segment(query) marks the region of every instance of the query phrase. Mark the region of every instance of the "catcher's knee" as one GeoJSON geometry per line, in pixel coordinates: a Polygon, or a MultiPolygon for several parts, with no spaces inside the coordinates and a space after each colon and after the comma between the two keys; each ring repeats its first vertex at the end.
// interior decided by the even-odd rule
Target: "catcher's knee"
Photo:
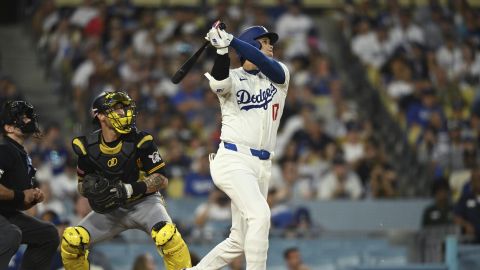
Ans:
{"type": "Polygon", "coordinates": [[[189,253],[188,248],[181,235],[176,228],[175,224],[163,221],[154,225],[151,232],[151,235],[155,243],[160,254],[164,256],[164,259],[167,270],[174,269],[180,269],[184,268],[191,267],[191,262],[189,253]]]}
{"type": "Polygon", "coordinates": [[[78,226],[74,227],[70,227],[66,228],[64,232],[62,237],[61,248],[61,254],[62,260],[66,270],[73,269],[77,270],[84,269],[88,269],[88,249],[90,242],[90,236],[88,232],[85,228],[78,226]]]}

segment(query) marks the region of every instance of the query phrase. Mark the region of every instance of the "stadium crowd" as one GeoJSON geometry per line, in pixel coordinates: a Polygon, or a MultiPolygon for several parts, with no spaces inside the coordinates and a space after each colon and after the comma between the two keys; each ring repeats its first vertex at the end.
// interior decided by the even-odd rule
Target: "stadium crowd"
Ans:
{"type": "MultiPolygon", "coordinates": [[[[356,4],[348,3],[341,12],[344,32],[351,43],[351,49],[366,67],[370,81],[378,90],[390,112],[404,129],[409,143],[416,151],[419,162],[427,163],[434,179],[433,192],[452,188],[451,202],[456,203],[455,210],[457,218],[464,219],[468,216],[465,212],[464,200],[476,193],[471,187],[478,172],[480,133],[480,35],[480,22],[476,19],[479,11],[469,5],[468,1],[447,1],[447,5],[441,5],[439,1],[430,1],[426,4],[408,8],[400,6],[398,1],[386,1],[383,6],[371,1],[361,1],[356,4]]],[[[461,221],[457,221],[471,235],[473,230],[461,221]]],[[[473,220],[470,216],[470,223],[475,223],[478,229],[478,220],[473,220]]]]}
{"type": "MultiPolygon", "coordinates": [[[[170,77],[183,61],[199,47],[207,30],[216,18],[224,18],[230,32],[237,33],[246,26],[259,24],[275,31],[283,38],[275,48],[275,54],[290,67],[293,75],[275,154],[276,163],[271,185],[272,209],[277,209],[280,217],[292,219],[277,221],[284,226],[291,226],[294,219],[303,213],[287,207],[292,200],[324,200],[340,198],[354,199],[395,197],[399,195],[396,185],[396,176],[381,142],[372,139],[372,129],[368,119],[359,119],[355,104],[342,96],[342,85],[326,54],[326,48],[316,26],[314,17],[305,13],[300,1],[293,1],[271,8],[258,6],[252,1],[246,1],[240,5],[230,5],[228,1],[220,1],[204,15],[203,9],[186,6],[164,9],[138,8],[125,1],[116,1],[111,6],[102,1],[85,0],[78,8],[56,7],[54,1],[43,1],[33,16],[32,25],[38,41],[38,49],[47,70],[46,75],[54,81],[62,101],[74,102],[66,122],[45,125],[45,139],[30,146],[39,171],[37,177],[50,192],[52,198],[37,211],[53,208],[60,216],[72,214],[63,206],[67,200],[75,201],[75,174],[67,135],[80,130],[93,130],[90,119],[90,106],[92,99],[104,90],[114,89],[127,91],[137,104],[137,127],[154,135],[168,164],[170,184],[164,195],[170,198],[195,197],[217,197],[209,173],[207,155],[218,147],[220,116],[215,94],[210,91],[201,74],[211,69],[213,50],[208,51],[195,69],[178,85],[170,83],[170,77]]],[[[238,64],[238,59],[233,51],[231,58],[234,66],[238,64]]]]}
{"type": "MultiPolygon", "coordinates": [[[[255,1],[242,1],[238,6],[223,0],[210,7],[177,6],[170,8],[141,8],[133,5],[127,0],[117,0],[110,4],[100,0],[85,0],[77,7],[57,7],[54,0],[40,1],[32,20],[32,28],[48,78],[54,82],[62,104],[73,104],[64,123],[43,123],[44,137],[40,140],[31,140],[28,145],[37,170],[37,177],[46,195],[45,202],[32,209],[32,215],[45,216],[58,224],[75,223],[89,212],[88,202],[76,193],[76,170],[69,139],[81,131],[94,130],[89,117],[92,99],[103,91],[112,89],[126,91],[137,102],[137,127],[154,135],[167,166],[170,184],[163,196],[175,199],[188,197],[205,198],[205,202],[196,209],[191,238],[209,233],[201,230],[207,221],[231,220],[225,196],[215,189],[209,173],[208,154],[219,146],[220,113],[215,94],[210,91],[202,74],[212,67],[214,50],[208,50],[187,77],[178,86],[170,82],[170,76],[202,44],[204,35],[217,18],[224,19],[230,33],[237,33],[249,25],[263,25],[279,34],[280,41],[275,47],[275,55],[289,66],[292,77],[275,153],[275,164],[268,200],[272,210],[272,227],[277,228],[303,228],[311,226],[308,210],[289,206],[291,202],[314,200],[399,198],[403,192],[397,188],[397,175],[383,143],[372,136],[375,131],[369,119],[360,119],[356,104],[342,96],[342,83],[328,56],[328,50],[316,25],[317,16],[303,9],[301,1],[278,1],[279,5],[268,7],[258,6],[255,1]]],[[[381,95],[384,103],[405,131],[406,137],[417,153],[419,162],[429,163],[436,180],[434,190],[453,190],[452,204],[478,190],[478,184],[469,185],[470,174],[479,158],[480,126],[480,53],[480,23],[478,11],[469,7],[466,1],[447,1],[448,5],[438,5],[436,1],[406,9],[396,1],[345,1],[344,5],[332,11],[340,21],[353,52],[365,66],[369,79],[381,95]]],[[[0,101],[22,97],[13,80],[7,76],[0,78],[0,101]]],[[[233,66],[240,65],[235,52],[230,52],[233,66]]],[[[455,212],[459,218],[466,212],[458,204],[455,212]]],[[[445,215],[453,215],[453,206],[449,203],[445,215]]],[[[480,233],[480,220],[475,224],[478,241],[480,233]]],[[[463,225],[467,233],[476,232],[468,225],[463,225]]],[[[446,218],[445,223],[452,223],[454,218],[446,218]]]]}

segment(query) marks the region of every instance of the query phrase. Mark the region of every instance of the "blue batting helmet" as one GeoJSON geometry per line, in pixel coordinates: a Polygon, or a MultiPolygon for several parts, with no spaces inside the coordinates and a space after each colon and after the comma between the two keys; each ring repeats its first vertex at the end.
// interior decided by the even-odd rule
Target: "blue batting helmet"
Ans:
{"type": "Polygon", "coordinates": [[[238,39],[239,39],[250,44],[255,47],[259,49],[261,49],[261,44],[256,40],[263,37],[267,37],[270,39],[270,43],[273,45],[274,43],[278,41],[278,34],[277,34],[273,32],[268,32],[268,31],[265,27],[261,26],[253,26],[244,30],[238,37],[238,39]]]}
{"type": "MultiPolygon", "coordinates": [[[[238,37],[238,39],[250,44],[258,49],[261,49],[261,43],[257,40],[263,37],[268,37],[270,40],[270,44],[274,45],[273,44],[278,41],[278,34],[277,34],[273,32],[268,32],[268,31],[265,27],[261,26],[251,26],[253,27],[246,28],[238,37]]],[[[239,55],[240,61],[243,64],[245,60],[241,55],[239,55]]]]}

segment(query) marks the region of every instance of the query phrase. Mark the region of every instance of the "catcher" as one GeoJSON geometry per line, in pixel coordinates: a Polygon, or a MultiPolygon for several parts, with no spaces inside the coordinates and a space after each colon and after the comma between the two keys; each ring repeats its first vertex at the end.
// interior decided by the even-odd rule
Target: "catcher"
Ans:
{"type": "Polygon", "coordinates": [[[61,255],[65,269],[89,270],[88,249],[91,244],[109,239],[127,229],[140,229],[151,235],[157,247],[159,254],[163,256],[166,269],[173,270],[180,269],[191,266],[190,256],[187,246],[173,223],[165,208],[162,197],[158,191],[168,186],[168,180],[164,175],[164,164],[151,135],[135,130],[135,103],[125,92],[104,92],[94,100],[92,108],[95,122],[100,125],[100,129],[87,136],[75,137],[72,143],[73,149],[78,156],[77,172],[79,193],[87,198],[93,210],[76,227],[68,227],[64,232],[61,247],[61,255]]]}

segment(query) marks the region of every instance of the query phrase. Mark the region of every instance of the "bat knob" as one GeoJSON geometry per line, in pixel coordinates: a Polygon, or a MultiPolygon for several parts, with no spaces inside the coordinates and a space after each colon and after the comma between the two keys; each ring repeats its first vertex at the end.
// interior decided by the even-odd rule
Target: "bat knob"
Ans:
{"type": "Polygon", "coordinates": [[[223,30],[226,29],[226,24],[222,22],[221,21],[218,27],[218,28],[223,30]]]}

